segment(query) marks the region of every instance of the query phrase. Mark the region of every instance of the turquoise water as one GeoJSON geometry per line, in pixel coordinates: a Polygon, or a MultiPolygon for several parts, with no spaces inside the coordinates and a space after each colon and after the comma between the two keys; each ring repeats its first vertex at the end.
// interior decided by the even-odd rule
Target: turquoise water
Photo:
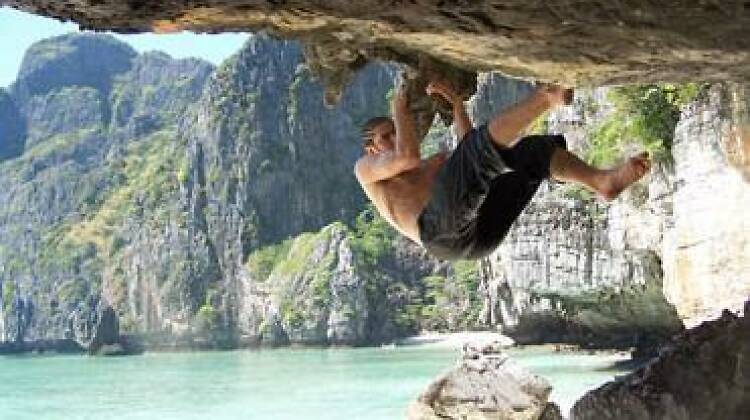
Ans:
{"type": "MultiPolygon", "coordinates": [[[[280,349],[276,350],[184,353],[150,353],[140,356],[117,358],[70,356],[36,356],[0,357],[0,419],[180,419],[401,419],[406,407],[436,375],[452,366],[457,355],[453,350],[422,347],[399,347],[394,349],[280,349]]],[[[616,372],[606,369],[612,357],[571,353],[558,355],[545,347],[511,351],[516,360],[548,378],[555,387],[553,398],[566,410],[584,391],[612,378],[616,372]]]]}

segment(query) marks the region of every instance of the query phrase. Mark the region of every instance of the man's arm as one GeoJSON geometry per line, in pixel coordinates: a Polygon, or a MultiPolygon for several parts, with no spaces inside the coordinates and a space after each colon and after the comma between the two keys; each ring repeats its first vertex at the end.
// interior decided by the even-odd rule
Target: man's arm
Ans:
{"type": "Polygon", "coordinates": [[[431,82],[427,87],[426,91],[428,95],[437,94],[441,96],[452,105],[453,117],[456,134],[459,140],[462,140],[465,136],[473,127],[473,126],[464,106],[463,100],[453,89],[448,83],[442,82],[431,82]]]}
{"type": "Polygon", "coordinates": [[[394,150],[393,151],[382,152],[376,155],[368,155],[364,156],[357,161],[354,171],[357,178],[362,185],[370,184],[391,178],[399,174],[416,168],[420,166],[421,162],[419,157],[397,156],[394,150]]]}
{"type": "Polygon", "coordinates": [[[392,108],[395,130],[394,150],[380,152],[376,155],[367,155],[359,159],[355,166],[355,174],[361,184],[368,184],[391,178],[399,174],[419,167],[421,163],[420,149],[413,116],[408,107],[408,102],[404,88],[399,88],[393,99],[392,108]]]}
{"type": "Polygon", "coordinates": [[[392,102],[392,111],[395,128],[396,136],[394,147],[395,154],[399,157],[407,159],[415,158],[420,160],[420,142],[417,135],[414,119],[412,114],[408,106],[408,101],[405,88],[402,86],[397,91],[392,102]]]}

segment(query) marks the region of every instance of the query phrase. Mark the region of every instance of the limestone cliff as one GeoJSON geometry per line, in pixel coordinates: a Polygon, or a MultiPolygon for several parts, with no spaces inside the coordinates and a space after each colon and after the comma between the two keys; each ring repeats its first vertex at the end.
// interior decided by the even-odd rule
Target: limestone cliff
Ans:
{"type": "Polygon", "coordinates": [[[750,97],[745,86],[730,85],[712,87],[703,99],[686,109],[676,131],[674,148],[675,160],[672,225],[666,230],[663,246],[664,282],[665,296],[675,307],[687,326],[693,326],[704,320],[715,318],[726,308],[736,312],[741,310],[744,301],[750,294],[750,220],[744,216],[750,206],[750,137],[740,131],[746,129],[750,116],[747,112],[750,97]]]}
{"type": "Polygon", "coordinates": [[[0,89],[0,126],[0,161],[17,156],[22,152],[24,138],[23,127],[19,113],[13,100],[8,94],[5,89],[0,89]]]}
{"type": "MultiPolygon", "coordinates": [[[[522,341],[572,340],[584,343],[637,344],[669,336],[680,329],[717,316],[724,308],[739,311],[745,298],[750,294],[750,266],[747,261],[747,243],[750,231],[740,209],[746,207],[750,189],[743,175],[747,162],[736,129],[744,123],[742,107],[747,99],[740,88],[730,85],[714,85],[704,90],[694,101],[684,108],[675,128],[671,151],[673,158],[657,165],[648,179],[637,185],[612,204],[582,199],[565,186],[550,184],[538,194],[499,249],[482,264],[485,283],[487,321],[498,324],[522,341]]],[[[548,130],[565,133],[571,148],[584,155],[591,146],[593,130],[613,111],[605,88],[580,93],[575,106],[554,113],[547,118],[548,130]]]]}
{"type": "MultiPolygon", "coordinates": [[[[305,65],[301,46],[260,35],[251,37],[245,47],[218,69],[198,60],[174,60],[160,52],[140,55],[108,36],[66,36],[43,42],[30,50],[16,84],[0,95],[0,140],[5,158],[0,164],[0,239],[0,333],[4,341],[68,338],[87,344],[96,330],[97,316],[110,306],[118,313],[120,330],[145,336],[149,345],[233,346],[254,343],[374,344],[423,329],[451,330],[499,325],[526,340],[561,339],[612,345],[636,344],[680,330],[682,323],[710,316],[725,306],[732,308],[747,294],[746,225],[721,211],[738,211],[746,202],[747,144],[741,141],[746,108],[741,89],[715,86],[684,112],[673,139],[674,166],[661,166],[648,183],[637,187],[624,199],[608,207],[575,199],[565,188],[547,186],[520,220],[496,255],[482,264],[445,265],[383,235],[374,219],[360,223],[365,201],[351,173],[351,164],[359,153],[358,126],[369,117],[387,112],[386,97],[395,76],[393,66],[373,63],[359,72],[335,108],[320,108],[326,91],[305,65]],[[712,236],[688,230],[705,222],[724,236],[720,247],[712,236]],[[728,189],[709,203],[701,199],[709,185],[728,189]],[[711,250],[693,258],[691,242],[711,250]],[[98,72],[86,67],[102,57],[108,58],[98,72]],[[691,216],[699,204],[708,210],[698,220],[691,216]],[[306,274],[297,260],[317,269],[306,274]],[[258,257],[268,266],[258,272],[258,257]]],[[[577,105],[550,116],[547,128],[567,133],[572,148],[585,151],[588,130],[610,112],[604,92],[580,95],[577,105]]],[[[530,92],[530,85],[483,73],[470,107],[478,123],[530,92]]],[[[425,150],[444,140],[446,130],[438,123],[428,135],[425,150]]]]}
{"type": "Polygon", "coordinates": [[[212,66],[199,60],[174,60],[165,56],[147,55],[139,56],[129,47],[111,37],[95,35],[66,35],[37,43],[26,54],[18,78],[8,91],[14,107],[0,117],[0,121],[13,123],[3,127],[3,132],[17,136],[15,149],[0,166],[2,183],[0,219],[0,287],[2,291],[0,336],[2,341],[21,342],[25,340],[65,338],[88,342],[93,334],[96,315],[107,301],[100,300],[103,262],[109,258],[109,245],[119,241],[111,235],[113,226],[125,217],[123,206],[155,171],[155,167],[143,174],[145,154],[163,146],[175,130],[176,118],[199,94],[212,66]],[[151,81],[142,81],[135,89],[131,82],[144,74],[150,75],[151,81]],[[119,118],[127,105],[132,110],[126,118],[119,118]],[[170,104],[172,113],[162,112],[165,104],[170,104]]]}
{"type": "Polygon", "coordinates": [[[209,341],[232,345],[236,340],[245,259],[253,250],[323,226],[335,220],[352,221],[365,203],[350,169],[360,149],[358,130],[363,120],[387,112],[386,95],[392,84],[393,70],[376,64],[362,71],[334,110],[321,109],[323,87],[309,77],[299,45],[262,36],[252,36],[245,47],[218,70],[196,59],[175,60],[161,53],[139,54],[111,37],[95,35],[69,35],[41,42],[29,50],[16,83],[2,96],[0,121],[14,122],[3,127],[3,150],[9,155],[0,167],[0,178],[6,187],[1,193],[0,300],[2,341],[17,342],[68,337],[89,342],[104,304],[117,310],[122,331],[146,336],[149,343],[170,345],[176,337],[202,336],[209,341]]]}

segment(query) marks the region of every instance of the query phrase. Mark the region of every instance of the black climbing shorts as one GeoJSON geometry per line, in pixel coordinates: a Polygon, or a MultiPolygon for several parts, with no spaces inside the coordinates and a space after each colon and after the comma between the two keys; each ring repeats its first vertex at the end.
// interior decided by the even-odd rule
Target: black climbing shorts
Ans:
{"type": "Polygon", "coordinates": [[[492,252],[506,235],[514,221],[528,204],[543,180],[549,177],[549,170],[552,153],[556,147],[567,148],[563,135],[535,135],[523,137],[514,147],[508,149],[497,146],[491,140],[488,128],[484,125],[467,133],[437,175],[433,185],[431,198],[418,220],[421,241],[427,250],[436,257],[449,260],[482,258],[492,252]]]}

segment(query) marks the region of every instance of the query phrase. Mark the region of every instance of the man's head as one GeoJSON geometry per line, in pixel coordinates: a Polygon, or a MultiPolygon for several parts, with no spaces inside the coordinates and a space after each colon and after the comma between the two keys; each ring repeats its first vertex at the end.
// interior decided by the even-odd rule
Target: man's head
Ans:
{"type": "Polygon", "coordinates": [[[362,130],[363,148],[367,154],[376,154],[385,151],[394,149],[395,133],[395,126],[392,119],[387,117],[376,117],[369,120],[363,125],[362,130]]]}

